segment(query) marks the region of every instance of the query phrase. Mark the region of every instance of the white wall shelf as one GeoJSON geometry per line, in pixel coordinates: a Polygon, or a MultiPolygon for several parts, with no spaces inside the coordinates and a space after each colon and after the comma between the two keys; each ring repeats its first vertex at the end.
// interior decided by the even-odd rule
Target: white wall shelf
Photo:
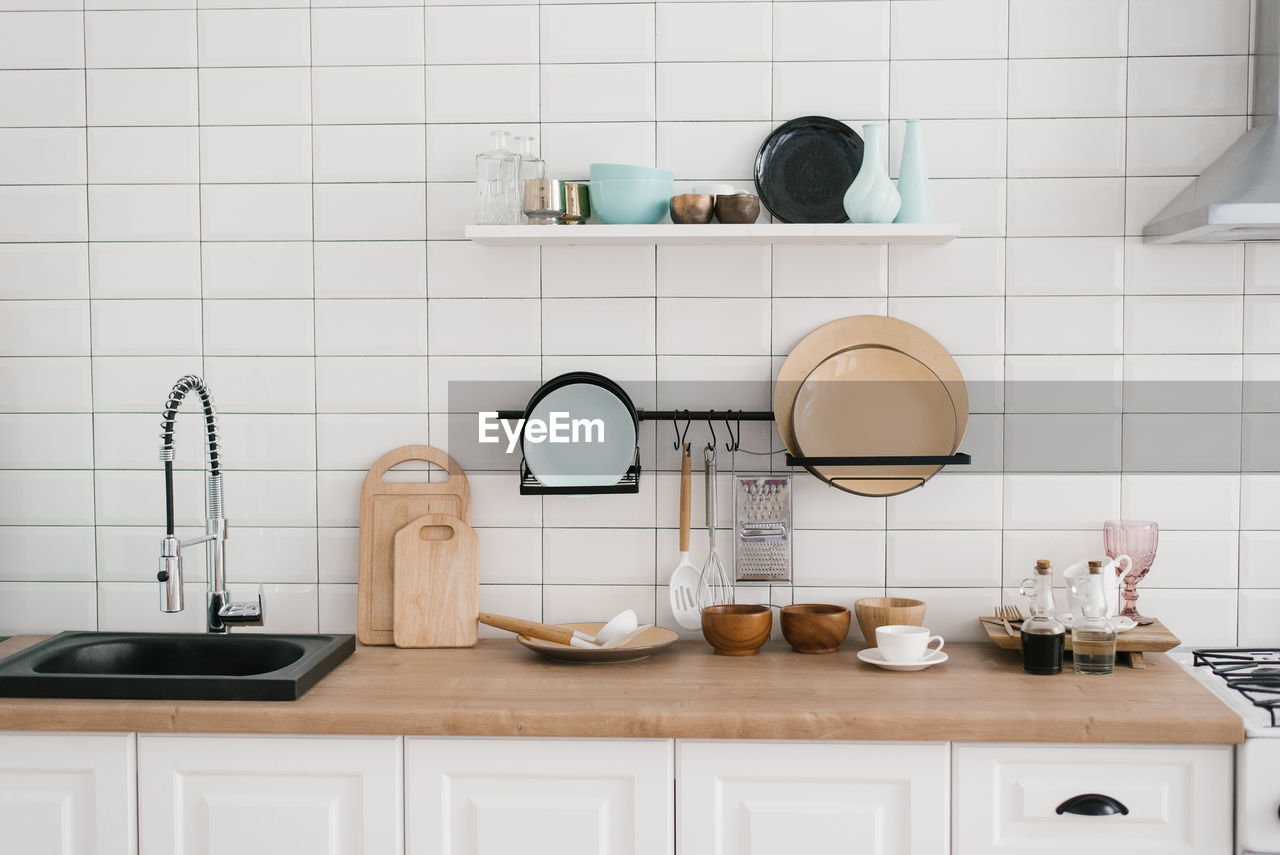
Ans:
{"type": "Polygon", "coordinates": [[[703,225],[660,224],[656,225],[496,226],[467,225],[465,236],[478,244],[501,246],[637,245],[661,244],[666,245],[863,244],[944,244],[956,238],[960,231],[959,224],[765,224],[757,223],[746,225],[707,224],[703,225]]]}

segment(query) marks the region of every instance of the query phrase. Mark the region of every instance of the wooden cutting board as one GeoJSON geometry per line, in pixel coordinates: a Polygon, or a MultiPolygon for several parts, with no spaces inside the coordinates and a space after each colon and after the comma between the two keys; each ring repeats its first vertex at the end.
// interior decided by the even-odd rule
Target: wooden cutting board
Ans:
{"type": "Polygon", "coordinates": [[[470,494],[466,476],[456,462],[441,450],[426,445],[411,445],[395,449],[382,456],[370,469],[363,482],[360,505],[358,612],[357,634],[361,643],[369,645],[389,645],[394,643],[394,540],[396,533],[418,517],[429,514],[444,514],[468,523],[470,494]],[[384,475],[396,465],[414,460],[432,463],[448,473],[449,479],[443,482],[387,482],[384,475]]]}
{"type": "MultiPolygon", "coordinates": [[[[1164,652],[1181,645],[1181,640],[1159,621],[1155,620],[1151,625],[1139,626],[1117,635],[1117,653],[1129,654],[1130,664],[1136,668],[1145,667],[1143,654],[1147,652],[1164,652]]],[[[1021,650],[1021,635],[1009,636],[1005,631],[1002,624],[991,617],[983,617],[979,619],[990,640],[1001,648],[1021,650]]],[[[1071,651],[1071,634],[1069,629],[1066,634],[1065,649],[1071,651]]],[[[1014,631],[1018,633],[1018,626],[1014,626],[1014,631]]]]}
{"type": "Polygon", "coordinates": [[[394,644],[399,647],[428,648],[473,646],[477,642],[478,584],[476,532],[456,517],[440,514],[428,514],[417,518],[398,531],[394,538],[394,644]]]}

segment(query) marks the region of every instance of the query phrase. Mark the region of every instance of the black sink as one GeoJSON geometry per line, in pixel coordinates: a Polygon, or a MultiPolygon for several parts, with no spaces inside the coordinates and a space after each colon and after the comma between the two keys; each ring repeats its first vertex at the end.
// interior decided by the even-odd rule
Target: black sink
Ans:
{"type": "Polygon", "coordinates": [[[0,661],[0,697],[91,698],[187,700],[296,700],[355,650],[355,638],[350,635],[242,635],[64,632],[0,661]]]}

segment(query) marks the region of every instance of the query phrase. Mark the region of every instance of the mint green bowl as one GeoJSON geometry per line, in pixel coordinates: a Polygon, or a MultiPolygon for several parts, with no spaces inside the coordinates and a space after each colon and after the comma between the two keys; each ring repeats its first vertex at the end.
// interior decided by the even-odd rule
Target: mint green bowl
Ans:
{"type": "Polygon", "coordinates": [[[668,213],[669,201],[674,193],[674,183],[672,179],[618,179],[589,182],[592,208],[600,221],[607,224],[655,224],[661,222],[668,213]]]}
{"type": "Polygon", "coordinates": [[[589,168],[589,177],[591,182],[608,180],[631,179],[659,179],[674,180],[674,173],[670,170],[636,165],[609,163],[592,163],[589,168]]]}

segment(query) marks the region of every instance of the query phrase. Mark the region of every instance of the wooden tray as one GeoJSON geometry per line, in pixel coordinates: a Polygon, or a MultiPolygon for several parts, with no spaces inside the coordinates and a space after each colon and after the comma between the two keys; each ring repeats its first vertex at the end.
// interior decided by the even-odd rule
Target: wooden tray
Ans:
{"type": "MultiPolygon", "coordinates": [[[[1118,635],[1117,642],[1117,653],[1127,654],[1131,668],[1145,668],[1144,653],[1149,652],[1165,652],[1180,645],[1182,641],[1158,620],[1151,624],[1147,626],[1139,626],[1118,635]]],[[[991,641],[1004,649],[1021,650],[1020,635],[1009,636],[1000,622],[993,617],[983,616],[979,620],[991,641]]],[[[1071,635],[1068,629],[1066,640],[1066,650],[1071,651],[1071,635]]]]}

